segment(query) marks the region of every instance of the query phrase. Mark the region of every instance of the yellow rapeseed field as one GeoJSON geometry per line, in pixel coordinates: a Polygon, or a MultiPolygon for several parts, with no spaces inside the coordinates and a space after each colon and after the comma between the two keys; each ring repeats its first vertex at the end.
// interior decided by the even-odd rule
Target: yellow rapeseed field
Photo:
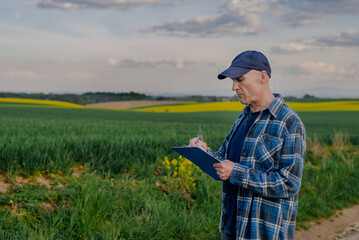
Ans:
{"type": "MultiPolygon", "coordinates": [[[[191,103],[187,102],[183,104],[179,105],[155,106],[150,106],[146,108],[142,108],[133,110],[133,111],[150,112],[200,112],[223,111],[242,111],[245,105],[243,105],[238,101],[232,101],[230,102],[220,102],[198,103],[193,102],[191,103]]],[[[313,102],[309,103],[297,102],[288,102],[287,104],[296,111],[359,111],[359,101],[329,101],[327,102],[313,102]]],[[[32,106],[29,104],[35,104],[41,107],[55,107],[78,108],[92,108],[101,109],[122,110],[127,108],[110,108],[92,107],[88,107],[72,103],[60,101],[47,100],[31,99],[9,98],[0,98],[0,106],[32,106]]]]}
{"type": "Polygon", "coordinates": [[[305,103],[291,102],[287,104],[296,111],[359,111],[359,101],[331,101],[329,102],[321,102],[305,103]]]}
{"type": "Polygon", "coordinates": [[[233,101],[235,102],[218,102],[200,103],[181,105],[171,106],[167,106],[151,107],[142,109],[134,110],[136,111],[157,112],[193,112],[214,111],[242,111],[244,105],[237,101],[233,101]]]}
{"type": "MultiPolygon", "coordinates": [[[[47,106],[57,107],[76,108],[85,108],[84,106],[72,103],[60,101],[47,100],[31,99],[11,98],[0,98],[0,103],[1,105],[5,105],[8,103],[17,103],[16,107],[17,106],[30,106],[27,104],[37,104],[47,106]]],[[[14,106],[16,105],[12,105],[10,106],[14,106]]]]}
{"type": "MultiPolygon", "coordinates": [[[[140,109],[134,111],[155,112],[193,112],[216,111],[242,111],[244,106],[238,101],[231,102],[219,102],[201,103],[182,105],[170,106],[166,106],[152,107],[140,109]]],[[[288,102],[287,104],[296,111],[359,111],[359,101],[331,101],[327,102],[318,102],[306,103],[288,102]]]]}

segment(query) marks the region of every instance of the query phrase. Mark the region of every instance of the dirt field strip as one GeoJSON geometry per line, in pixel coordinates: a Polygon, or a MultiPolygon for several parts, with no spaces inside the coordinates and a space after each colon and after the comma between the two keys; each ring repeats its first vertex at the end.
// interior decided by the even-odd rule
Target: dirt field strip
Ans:
{"type": "Polygon", "coordinates": [[[143,100],[139,101],[124,101],[106,102],[90,104],[85,105],[88,107],[92,107],[111,108],[126,108],[143,106],[160,105],[180,104],[184,104],[189,102],[183,101],[152,101],[148,100],[146,101],[143,100]]]}
{"type": "MultiPolygon", "coordinates": [[[[51,177],[47,176],[39,175],[31,179],[27,179],[19,175],[15,177],[11,180],[8,179],[3,176],[0,176],[0,193],[6,194],[8,190],[9,190],[11,186],[18,186],[26,184],[34,184],[38,183],[43,186],[44,186],[49,189],[54,185],[52,180],[51,177]]],[[[72,175],[73,177],[78,178],[84,174],[85,170],[82,166],[76,166],[71,169],[73,170],[72,175]]],[[[60,188],[64,188],[65,186],[61,185],[55,185],[60,188]]]]}
{"type": "Polygon", "coordinates": [[[356,224],[353,224],[349,227],[346,228],[338,234],[337,234],[334,236],[329,238],[329,240],[340,240],[338,239],[347,240],[358,240],[359,238],[359,223],[354,223],[356,224]]]}
{"type": "Polygon", "coordinates": [[[314,222],[310,224],[311,226],[309,230],[304,230],[296,231],[294,240],[316,240],[341,239],[346,240],[359,239],[358,233],[354,228],[359,221],[359,205],[338,211],[333,217],[328,220],[324,218],[319,225],[314,222]]]}

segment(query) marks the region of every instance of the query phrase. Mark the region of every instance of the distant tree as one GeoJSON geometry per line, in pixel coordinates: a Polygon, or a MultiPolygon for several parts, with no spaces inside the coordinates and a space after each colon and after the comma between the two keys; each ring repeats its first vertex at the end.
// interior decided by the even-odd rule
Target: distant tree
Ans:
{"type": "Polygon", "coordinates": [[[310,99],[317,98],[315,96],[307,94],[306,93],[303,97],[303,99],[310,99]]]}

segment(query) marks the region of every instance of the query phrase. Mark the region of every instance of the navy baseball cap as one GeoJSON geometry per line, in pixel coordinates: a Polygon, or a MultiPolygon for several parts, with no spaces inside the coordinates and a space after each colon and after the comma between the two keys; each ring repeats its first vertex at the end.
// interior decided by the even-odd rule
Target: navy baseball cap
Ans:
{"type": "Polygon", "coordinates": [[[230,78],[238,78],[242,76],[251,70],[255,70],[260,71],[265,70],[270,78],[271,76],[271,69],[268,60],[261,52],[255,51],[245,51],[236,56],[232,62],[229,68],[224,71],[218,75],[218,79],[223,80],[221,79],[230,78]]]}

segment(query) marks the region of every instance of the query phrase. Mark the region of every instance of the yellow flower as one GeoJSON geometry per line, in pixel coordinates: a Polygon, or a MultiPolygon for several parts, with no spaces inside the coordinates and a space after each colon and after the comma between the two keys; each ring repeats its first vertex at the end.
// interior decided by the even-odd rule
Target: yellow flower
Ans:
{"type": "Polygon", "coordinates": [[[27,104],[37,104],[47,106],[67,107],[72,108],[85,108],[85,106],[80,105],[72,103],[60,101],[46,100],[32,99],[28,99],[10,98],[0,98],[0,103],[21,103],[26,105],[27,104]]]}
{"type": "Polygon", "coordinates": [[[168,158],[165,158],[165,164],[170,165],[170,163],[168,158]]]}
{"type": "Polygon", "coordinates": [[[172,165],[176,166],[177,165],[177,161],[178,160],[174,159],[171,161],[172,165]]]}
{"type": "Polygon", "coordinates": [[[168,157],[164,157],[162,164],[168,171],[167,176],[163,176],[167,186],[172,188],[179,189],[188,193],[192,192],[196,187],[196,178],[195,176],[201,172],[197,166],[193,165],[193,163],[187,159],[180,155],[178,159],[173,159],[170,161],[168,157]],[[174,181],[167,181],[168,178],[177,179],[174,181]]]}

